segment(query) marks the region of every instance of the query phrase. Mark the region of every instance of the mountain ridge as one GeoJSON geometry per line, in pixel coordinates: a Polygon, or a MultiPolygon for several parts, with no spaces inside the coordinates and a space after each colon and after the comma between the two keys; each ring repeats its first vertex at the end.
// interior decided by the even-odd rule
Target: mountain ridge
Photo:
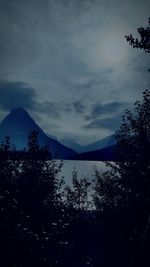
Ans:
{"type": "Polygon", "coordinates": [[[48,146],[50,150],[53,159],[62,159],[83,160],[114,160],[115,157],[113,152],[117,143],[113,134],[102,139],[92,143],[86,146],[82,146],[66,138],[62,144],[62,140],[58,140],[57,137],[54,139],[49,135],[46,134],[39,126],[29,114],[27,111],[22,108],[17,108],[11,110],[9,114],[4,118],[0,124],[0,143],[4,140],[5,136],[10,136],[10,140],[12,144],[14,144],[17,150],[22,150],[27,147],[27,143],[29,134],[33,131],[37,131],[38,133],[39,142],[40,146],[48,146]]]}
{"type": "Polygon", "coordinates": [[[46,134],[38,125],[32,118],[28,113],[27,111],[22,108],[18,108],[16,109],[12,109],[8,115],[4,118],[0,124],[0,141],[4,140],[5,136],[10,136],[10,141],[11,139],[12,144],[14,144],[17,150],[21,150],[23,149],[27,146],[27,142],[28,136],[30,132],[36,130],[38,133],[39,140],[39,144],[42,146],[48,146],[52,155],[52,158],[63,159],[68,159],[68,158],[77,154],[74,150],[65,146],[58,141],[47,136],[46,134]]]}
{"type": "Polygon", "coordinates": [[[93,151],[101,149],[108,147],[110,147],[116,144],[115,134],[111,134],[111,135],[105,137],[101,139],[89,144],[84,146],[72,141],[73,140],[66,139],[68,138],[60,139],[60,141],[61,143],[75,150],[76,152],[81,153],[93,151]]]}
{"type": "Polygon", "coordinates": [[[118,159],[116,151],[116,145],[114,145],[100,149],[92,151],[91,151],[80,153],[72,157],[73,160],[88,161],[116,161],[118,159]]]}

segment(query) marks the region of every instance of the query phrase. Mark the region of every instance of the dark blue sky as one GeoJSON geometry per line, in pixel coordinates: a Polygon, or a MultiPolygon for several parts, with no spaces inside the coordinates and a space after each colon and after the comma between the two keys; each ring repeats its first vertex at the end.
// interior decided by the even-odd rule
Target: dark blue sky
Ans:
{"type": "Polygon", "coordinates": [[[111,1],[99,0],[14,0],[0,0],[0,56],[1,60],[0,69],[0,119],[2,119],[9,110],[20,106],[26,108],[39,125],[48,133],[55,135],[60,138],[67,137],[82,144],[90,143],[110,134],[118,127],[121,115],[124,109],[130,106],[135,100],[140,98],[142,90],[149,87],[149,56],[140,51],[131,48],[123,36],[132,33],[137,34],[136,29],[140,26],[147,26],[150,4],[149,0],[115,0],[111,1]]]}

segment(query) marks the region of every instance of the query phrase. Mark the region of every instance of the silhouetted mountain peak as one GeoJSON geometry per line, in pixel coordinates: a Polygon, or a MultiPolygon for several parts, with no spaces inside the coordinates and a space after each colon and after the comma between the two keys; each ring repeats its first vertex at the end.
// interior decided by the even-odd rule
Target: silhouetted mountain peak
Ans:
{"type": "Polygon", "coordinates": [[[21,121],[23,122],[23,120],[25,120],[24,123],[26,120],[31,121],[35,124],[35,123],[31,116],[30,115],[25,109],[21,108],[14,108],[16,109],[12,109],[8,115],[10,117],[12,118],[10,119],[15,119],[15,118],[19,120],[22,120],[18,122],[22,122],[21,121]]]}
{"type": "Polygon", "coordinates": [[[42,131],[40,128],[31,117],[28,113],[27,111],[22,108],[15,108],[17,109],[12,109],[9,114],[5,117],[0,126],[1,133],[4,133],[8,135],[16,134],[19,135],[22,133],[26,134],[30,133],[28,132],[34,130],[42,131]]]}
{"type": "Polygon", "coordinates": [[[27,146],[27,142],[29,134],[30,133],[35,130],[38,132],[39,142],[41,146],[49,146],[52,156],[56,158],[62,158],[60,159],[67,158],[75,154],[77,154],[72,149],[68,148],[61,144],[56,140],[47,136],[44,132],[32,118],[28,113],[27,111],[22,108],[16,108],[11,110],[9,114],[3,120],[0,125],[0,142],[4,140],[5,136],[10,136],[11,140],[11,142],[15,145],[17,149],[23,149],[27,146]]]}
{"type": "Polygon", "coordinates": [[[29,116],[28,112],[23,108],[19,107],[20,108],[15,108],[10,111],[10,114],[13,115],[20,115],[18,116],[23,115],[29,116]]]}

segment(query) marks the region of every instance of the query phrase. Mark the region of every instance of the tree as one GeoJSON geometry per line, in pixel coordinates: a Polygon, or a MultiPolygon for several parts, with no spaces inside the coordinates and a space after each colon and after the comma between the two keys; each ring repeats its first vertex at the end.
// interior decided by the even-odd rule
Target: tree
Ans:
{"type": "Polygon", "coordinates": [[[120,205],[121,207],[121,202],[122,198],[121,195],[120,180],[118,175],[117,175],[113,165],[111,163],[111,166],[112,168],[105,171],[98,170],[97,168],[94,168],[93,191],[93,199],[94,205],[97,211],[100,212],[113,210],[119,207],[117,206],[120,205]]]}
{"type": "Polygon", "coordinates": [[[65,202],[68,207],[77,209],[81,210],[88,209],[90,206],[89,192],[91,183],[84,177],[78,178],[78,172],[74,169],[72,173],[72,187],[68,186],[66,188],[65,196],[66,200],[65,202]]]}
{"type": "MultiPolygon", "coordinates": [[[[150,190],[150,179],[147,177],[150,177],[150,159],[149,155],[150,147],[150,90],[146,89],[143,93],[142,101],[135,101],[134,108],[133,112],[126,110],[121,123],[120,127],[116,133],[117,147],[117,157],[120,161],[115,164],[109,164],[112,172],[113,170],[113,175],[118,176],[120,186],[119,186],[122,190],[122,195],[123,201],[125,205],[136,203],[138,201],[143,205],[149,210],[150,200],[149,194],[150,190]]],[[[126,39],[133,48],[143,49],[146,53],[150,53],[150,27],[148,26],[147,28],[139,27],[137,30],[140,35],[140,40],[132,36],[132,34],[125,36],[126,39]]],[[[100,176],[97,172],[97,177],[101,180],[100,176]]],[[[109,172],[104,175],[108,177],[109,172]]],[[[150,26],[150,17],[149,19],[149,24],[150,26]]]]}
{"type": "Polygon", "coordinates": [[[61,170],[62,162],[58,163],[51,160],[48,148],[41,148],[38,142],[38,133],[34,131],[29,134],[28,141],[28,145],[26,151],[19,153],[14,150],[7,136],[0,147],[0,234],[1,238],[0,243],[0,249],[2,256],[0,260],[1,266],[54,266],[59,254],[62,252],[62,245],[58,242],[62,237],[65,229],[63,228],[65,219],[61,211],[60,198],[60,193],[62,181],[58,176],[61,170]]]}
{"type": "Polygon", "coordinates": [[[146,90],[143,93],[143,98],[141,102],[139,101],[135,102],[134,108],[133,112],[126,110],[125,115],[123,116],[121,125],[119,129],[116,133],[117,145],[117,152],[120,159],[120,162],[117,163],[118,171],[121,177],[121,181],[124,188],[128,193],[132,199],[138,200],[142,201],[142,205],[146,205],[147,207],[150,203],[150,199],[149,195],[150,189],[150,160],[149,156],[150,146],[150,91],[146,90]]]}
{"type": "MultiPolygon", "coordinates": [[[[121,191],[122,191],[121,196],[124,201],[123,205],[129,208],[130,223],[132,231],[129,235],[129,240],[133,240],[132,241],[132,246],[135,251],[137,244],[140,248],[139,259],[140,265],[144,265],[145,259],[149,260],[148,259],[148,248],[150,244],[149,236],[150,226],[150,159],[149,155],[150,149],[150,91],[146,89],[143,93],[142,101],[135,102],[134,108],[133,112],[126,110],[125,114],[122,119],[122,122],[119,129],[116,133],[117,145],[117,150],[120,161],[115,164],[115,167],[117,170],[121,191]]],[[[131,241],[127,243],[131,245],[131,241]]]]}
{"type": "Polygon", "coordinates": [[[18,169],[18,163],[16,159],[15,158],[12,160],[13,157],[12,154],[15,156],[16,152],[14,146],[11,144],[10,139],[7,135],[4,140],[0,145],[0,191],[5,189],[6,191],[13,184],[14,180],[17,175],[18,169]]]}
{"type": "MultiPolygon", "coordinates": [[[[145,197],[143,196],[149,203],[148,191],[146,191],[150,189],[149,181],[148,177],[150,176],[150,160],[149,156],[150,146],[150,91],[146,89],[143,95],[143,103],[139,102],[139,101],[135,103],[134,114],[127,110],[122,120],[122,124],[121,124],[120,128],[116,134],[116,137],[118,141],[118,152],[122,160],[122,162],[126,160],[126,164],[122,163],[123,167],[119,166],[122,171],[121,175],[126,174],[127,177],[127,169],[130,173],[130,177],[141,177],[139,181],[137,178],[136,184],[139,185],[139,189],[137,189],[134,183],[136,179],[130,179],[130,183],[131,181],[135,190],[137,196],[145,195],[145,197]]],[[[133,38],[132,34],[125,36],[126,39],[133,48],[141,49],[148,53],[150,52],[150,17],[148,23],[148,28],[139,27],[137,30],[140,36],[140,40],[136,38],[133,38]]]]}
{"type": "Polygon", "coordinates": [[[126,39],[133,48],[136,48],[144,50],[146,53],[150,53],[150,26],[149,28],[150,24],[150,17],[148,23],[149,26],[146,28],[141,27],[137,29],[138,32],[140,36],[140,40],[136,38],[133,37],[132,34],[131,34],[127,36],[125,36],[126,39]]]}
{"type": "Polygon", "coordinates": [[[41,206],[48,201],[50,205],[51,204],[57,203],[58,191],[58,187],[61,183],[57,177],[61,171],[62,165],[62,161],[58,164],[54,161],[51,160],[51,155],[47,147],[40,147],[38,140],[38,134],[35,130],[29,134],[27,148],[25,155],[25,157],[20,165],[20,175],[19,182],[20,186],[19,190],[21,198],[25,201],[25,205],[29,204],[29,208],[37,209],[39,203],[40,207],[41,206]],[[25,195],[28,195],[28,200],[26,199],[25,195]]]}
{"type": "Polygon", "coordinates": [[[116,133],[117,145],[116,151],[118,155],[119,161],[112,163],[107,163],[109,168],[106,172],[95,170],[94,196],[93,200],[99,215],[100,214],[106,215],[105,220],[110,222],[109,229],[111,229],[110,235],[114,233],[118,246],[131,255],[132,261],[131,266],[137,267],[138,266],[149,266],[149,257],[150,235],[149,236],[150,228],[150,159],[149,155],[150,147],[150,90],[145,90],[141,101],[135,102],[133,111],[126,110],[119,128],[116,133]],[[117,236],[119,237],[117,241],[117,236]]]}
{"type": "Polygon", "coordinates": [[[110,167],[110,171],[102,172],[95,172],[97,188],[96,191],[99,191],[99,196],[101,193],[104,199],[105,195],[105,201],[113,204],[112,191],[114,190],[120,194],[118,205],[122,206],[135,205],[138,203],[146,209],[149,209],[150,202],[150,198],[149,194],[150,190],[150,160],[149,156],[150,146],[150,91],[146,90],[143,93],[143,97],[142,101],[135,101],[133,112],[126,110],[122,118],[122,122],[118,130],[115,135],[117,142],[116,151],[119,162],[106,164],[110,167]],[[111,190],[109,190],[109,182],[111,185],[111,190]],[[111,177],[113,177],[113,184],[111,181],[111,177]],[[114,184],[115,184],[115,188],[113,189],[114,184]]]}

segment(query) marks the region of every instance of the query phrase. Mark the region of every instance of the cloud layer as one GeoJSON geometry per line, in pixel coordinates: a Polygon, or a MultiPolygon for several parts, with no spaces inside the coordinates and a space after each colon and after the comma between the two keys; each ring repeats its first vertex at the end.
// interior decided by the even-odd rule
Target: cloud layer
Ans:
{"type": "Polygon", "coordinates": [[[20,82],[1,81],[0,82],[0,108],[6,111],[9,111],[10,109],[22,107],[23,108],[31,109],[34,108],[35,104],[35,100],[34,99],[36,94],[35,93],[34,89],[31,87],[30,87],[24,83],[20,82]]]}
{"type": "Polygon", "coordinates": [[[82,1],[76,0],[16,0],[12,1],[6,0],[0,2],[0,56],[1,60],[0,73],[0,112],[1,116],[8,110],[17,106],[21,106],[27,109],[45,131],[62,138],[67,136],[81,143],[87,143],[101,138],[113,132],[120,122],[120,115],[124,109],[140,97],[143,90],[149,87],[149,74],[147,70],[149,67],[149,60],[148,56],[141,52],[131,48],[126,42],[124,35],[132,33],[136,35],[136,27],[147,25],[150,7],[149,0],[130,0],[125,1],[87,0],[82,1]]]}

